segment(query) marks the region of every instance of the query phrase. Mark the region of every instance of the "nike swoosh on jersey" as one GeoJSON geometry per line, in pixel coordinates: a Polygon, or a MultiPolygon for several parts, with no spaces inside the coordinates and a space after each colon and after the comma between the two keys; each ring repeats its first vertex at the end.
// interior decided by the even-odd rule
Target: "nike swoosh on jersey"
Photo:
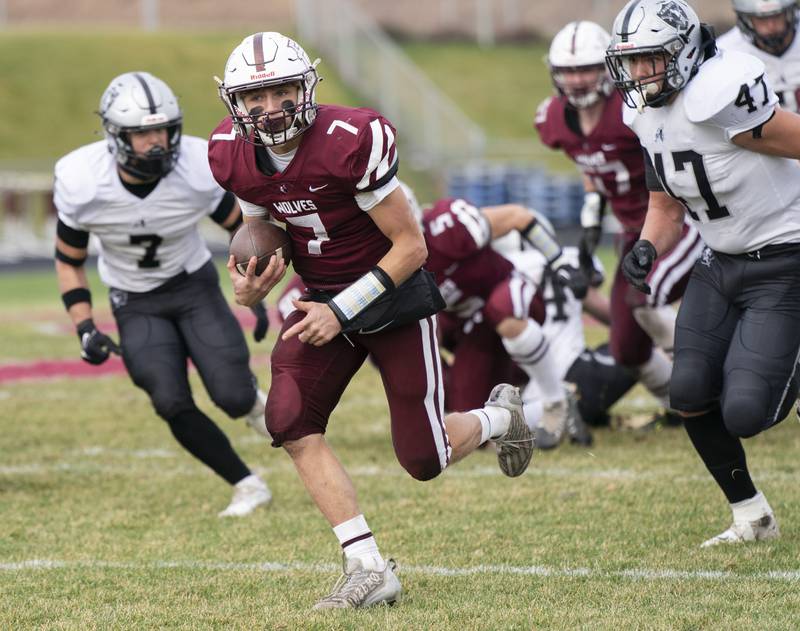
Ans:
{"type": "Polygon", "coordinates": [[[612,151],[616,149],[616,145],[614,144],[602,144],[600,148],[604,151],[612,151]]]}
{"type": "Polygon", "coordinates": [[[319,186],[315,187],[313,186],[309,186],[309,191],[311,192],[315,192],[320,190],[328,186],[328,184],[326,184],[319,186]]]}

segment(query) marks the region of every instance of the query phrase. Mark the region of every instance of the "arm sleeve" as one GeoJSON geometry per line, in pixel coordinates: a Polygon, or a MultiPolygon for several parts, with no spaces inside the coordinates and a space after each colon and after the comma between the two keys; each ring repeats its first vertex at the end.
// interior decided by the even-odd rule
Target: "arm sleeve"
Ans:
{"type": "Polygon", "coordinates": [[[56,229],[57,236],[65,243],[70,246],[78,248],[87,248],[89,240],[89,232],[82,230],[73,228],[68,225],[59,217],[56,229]]]}
{"type": "Polygon", "coordinates": [[[239,204],[241,209],[244,216],[251,217],[264,217],[268,215],[267,209],[263,207],[246,201],[238,197],[239,204]]]}
{"type": "Polygon", "coordinates": [[[645,168],[645,178],[648,191],[655,192],[661,192],[665,190],[658,177],[649,154],[646,149],[642,149],[645,168]]]}
{"type": "Polygon", "coordinates": [[[225,192],[225,193],[217,206],[210,216],[216,223],[222,225],[227,220],[236,201],[235,196],[229,192],[225,192]]]}

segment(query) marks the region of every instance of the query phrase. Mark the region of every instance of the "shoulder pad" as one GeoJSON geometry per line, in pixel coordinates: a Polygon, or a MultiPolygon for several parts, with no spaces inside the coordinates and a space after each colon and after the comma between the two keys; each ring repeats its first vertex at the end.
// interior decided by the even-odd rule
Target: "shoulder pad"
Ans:
{"type": "Polygon", "coordinates": [[[719,48],[734,48],[740,43],[741,39],[740,31],[735,26],[725,33],[716,38],[716,43],[719,48]]]}
{"type": "Polygon", "coordinates": [[[90,202],[95,197],[97,189],[96,173],[102,172],[99,166],[100,161],[108,158],[108,151],[105,141],[100,141],[79,148],[75,150],[58,160],[55,166],[54,196],[58,210],[69,215],[73,214],[77,208],[90,202]]]}
{"type": "Polygon", "coordinates": [[[716,56],[701,65],[697,75],[691,81],[685,91],[684,102],[684,110],[690,122],[697,123],[707,121],[735,101],[743,84],[751,84],[754,79],[765,72],[765,65],[757,57],[736,51],[721,49],[716,56]]]}

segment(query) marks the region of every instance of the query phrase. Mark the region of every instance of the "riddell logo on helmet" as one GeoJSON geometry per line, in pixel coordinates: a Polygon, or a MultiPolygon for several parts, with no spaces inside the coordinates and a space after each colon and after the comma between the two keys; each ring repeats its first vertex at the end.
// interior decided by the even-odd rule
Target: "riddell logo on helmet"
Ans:
{"type": "Polygon", "coordinates": [[[263,79],[269,78],[275,75],[275,71],[270,71],[272,72],[263,72],[255,74],[250,75],[250,79],[252,80],[263,79]]]}
{"type": "Polygon", "coordinates": [[[617,50],[623,50],[630,49],[635,47],[635,44],[630,42],[618,42],[615,46],[616,51],[617,50]]]}

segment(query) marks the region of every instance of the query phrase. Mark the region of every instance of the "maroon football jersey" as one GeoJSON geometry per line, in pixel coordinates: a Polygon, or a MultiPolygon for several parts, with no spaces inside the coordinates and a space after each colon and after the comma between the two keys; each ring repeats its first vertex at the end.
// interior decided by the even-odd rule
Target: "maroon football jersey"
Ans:
{"type": "Polygon", "coordinates": [[[567,118],[567,100],[563,97],[550,97],[538,107],[535,124],[544,145],[565,151],[585,175],[589,177],[595,187],[610,203],[613,213],[626,229],[639,231],[643,225],[648,203],[649,194],[645,182],[645,173],[642,149],[637,136],[623,123],[622,114],[623,100],[616,89],[606,101],[602,116],[596,128],[587,137],[580,133],[574,109],[575,124],[569,125],[567,118]]]}
{"type": "Polygon", "coordinates": [[[294,268],[308,288],[337,290],[350,284],[374,267],[390,248],[391,242],[356,202],[355,195],[379,188],[389,182],[399,169],[394,127],[374,110],[321,105],[314,123],[303,134],[295,156],[283,172],[265,176],[256,165],[256,147],[233,132],[230,118],[224,119],[212,134],[209,144],[209,162],[213,175],[221,186],[243,200],[265,208],[277,220],[285,223],[292,240],[294,268]]]}
{"type": "Polygon", "coordinates": [[[514,265],[490,248],[491,231],[488,221],[479,209],[462,199],[445,198],[437,201],[431,210],[426,213],[423,219],[423,229],[428,252],[428,259],[425,267],[434,274],[441,293],[447,304],[447,310],[461,317],[469,318],[484,306],[493,289],[510,275],[514,265]]]}

